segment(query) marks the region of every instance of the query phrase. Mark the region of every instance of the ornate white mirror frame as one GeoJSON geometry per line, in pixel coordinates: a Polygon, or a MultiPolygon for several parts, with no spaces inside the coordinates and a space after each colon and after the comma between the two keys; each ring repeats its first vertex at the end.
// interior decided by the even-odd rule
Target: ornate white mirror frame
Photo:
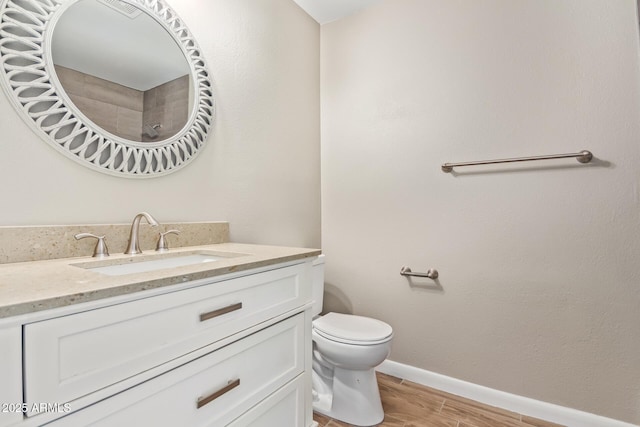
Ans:
{"type": "Polygon", "coordinates": [[[156,19],[172,36],[183,52],[190,66],[193,83],[193,99],[194,107],[184,128],[173,137],[156,143],[130,141],[108,133],[86,118],[74,104],[69,100],[55,74],[51,53],[52,29],[60,15],[71,5],[81,0],[1,0],[0,15],[0,66],[2,70],[0,80],[7,95],[24,120],[46,141],[66,156],[92,169],[115,176],[135,178],[149,178],[171,173],[189,164],[203,148],[213,121],[214,105],[212,87],[206,64],[197,42],[175,12],[162,0],[124,0],[156,19]]]}

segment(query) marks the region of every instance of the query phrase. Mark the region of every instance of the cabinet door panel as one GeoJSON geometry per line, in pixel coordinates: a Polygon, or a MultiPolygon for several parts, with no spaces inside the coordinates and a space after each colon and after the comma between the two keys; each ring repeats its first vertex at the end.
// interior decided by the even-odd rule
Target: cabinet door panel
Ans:
{"type": "Polygon", "coordinates": [[[22,351],[21,328],[18,326],[8,328],[4,329],[0,327],[0,406],[0,427],[7,426],[22,419],[22,380],[21,376],[22,366],[22,351]]]}
{"type": "Polygon", "coordinates": [[[278,391],[261,402],[245,414],[230,424],[229,427],[299,427],[304,425],[304,377],[301,375],[278,391]]]}

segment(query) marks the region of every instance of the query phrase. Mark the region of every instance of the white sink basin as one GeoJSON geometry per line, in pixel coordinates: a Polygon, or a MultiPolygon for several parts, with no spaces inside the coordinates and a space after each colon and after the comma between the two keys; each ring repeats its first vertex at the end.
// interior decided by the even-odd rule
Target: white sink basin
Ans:
{"type": "Polygon", "coordinates": [[[192,253],[153,255],[142,258],[128,258],[117,260],[113,260],[117,263],[110,263],[110,261],[103,261],[88,263],[76,264],[72,264],[73,266],[86,269],[106,275],[115,276],[147,272],[184,266],[208,263],[244,255],[231,253],[222,255],[218,254],[203,252],[192,253]]]}

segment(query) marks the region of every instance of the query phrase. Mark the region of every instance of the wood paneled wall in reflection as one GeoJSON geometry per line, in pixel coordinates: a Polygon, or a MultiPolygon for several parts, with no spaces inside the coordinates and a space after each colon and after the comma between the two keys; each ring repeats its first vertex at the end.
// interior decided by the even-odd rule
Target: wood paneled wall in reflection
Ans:
{"type": "Polygon", "coordinates": [[[137,141],[141,141],[144,92],[117,84],[94,76],[61,66],[55,66],[57,75],[66,92],[74,103],[82,112],[88,118],[97,125],[108,132],[126,139],[137,141]]]}
{"type": "Polygon", "coordinates": [[[189,91],[189,76],[186,75],[145,91],[137,90],[62,66],[56,66],[56,73],[62,85],[74,104],[81,110],[84,115],[98,126],[110,133],[129,140],[149,142],[163,140],[176,134],[186,124],[188,117],[189,91]],[[158,135],[153,138],[143,131],[145,125],[154,126],[158,135]]]}
{"type": "Polygon", "coordinates": [[[143,126],[147,125],[152,126],[159,124],[161,126],[155,129],[158,133],[157,137],[151,138],[143,132],[142,137],[142,141],[159,141],[175,135],[186,124],[188,117],[189,91],[189,75],[184,76],[168,82],[146,91],[144,95],[143,126]]]}

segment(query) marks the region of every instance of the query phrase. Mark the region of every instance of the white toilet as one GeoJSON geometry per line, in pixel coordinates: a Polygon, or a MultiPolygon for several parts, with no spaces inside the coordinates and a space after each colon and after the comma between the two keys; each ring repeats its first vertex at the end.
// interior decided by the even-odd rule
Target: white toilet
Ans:
{"type": "Polygon", "coordinates": [[[314,297],[312,338],[313,342],[313,407],[314,411],[344,422],[358,426],[370,426],[382,423],[384,415],[374,368],[385,360],[390,351],[393,332],[391,326],[379,320],[365,317],[345,314],[331,313],[321,316],[324,285],[324,256],[322,255],[314,262],[313,275],[313,287],[314,297]]]}

